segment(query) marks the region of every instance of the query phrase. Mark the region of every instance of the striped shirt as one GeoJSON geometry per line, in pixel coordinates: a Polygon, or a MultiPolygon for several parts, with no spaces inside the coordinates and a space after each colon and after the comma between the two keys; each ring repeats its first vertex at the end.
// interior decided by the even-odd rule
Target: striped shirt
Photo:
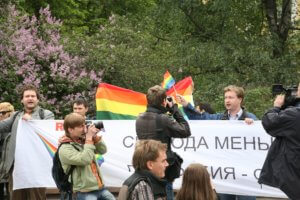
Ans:
{"type": "Polygon", "coordinates": [[[158,197],[160,198],[155,199],[151,188],[149,184],[148,184],[144,181],[140,181],[135,187],[131,194],[131,200],[166,200],[166,198],[158,197]]]}

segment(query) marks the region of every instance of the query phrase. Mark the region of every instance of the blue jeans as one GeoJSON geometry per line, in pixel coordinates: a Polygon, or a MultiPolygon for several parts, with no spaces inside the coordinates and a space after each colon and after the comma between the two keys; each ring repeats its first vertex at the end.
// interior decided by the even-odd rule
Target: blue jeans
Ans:
{"type": "Polygon", "coordinates": [[[166,188],[167,200],[174,200],[173,184],[172,182],[167,182],[166,188]]]}
{"type": "Polygon", "coordinates": [[[89,192],[77,192],[76,194],[77,200],[115,200],[115,197],[105,188],[103,188],[101,189],[89,192]]]}
{"type": "Polygon", "coordinates": [[[244,196],[240,195],[224,194],[220,194],[222,193],[218,194],[219,200],[256,200],[256,197],[252,196],[244,196]]]}

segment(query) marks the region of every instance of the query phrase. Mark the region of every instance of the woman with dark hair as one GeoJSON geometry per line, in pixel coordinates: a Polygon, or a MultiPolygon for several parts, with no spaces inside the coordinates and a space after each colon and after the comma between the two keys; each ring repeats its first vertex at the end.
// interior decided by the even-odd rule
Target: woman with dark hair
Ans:
{"type": "Polygon", "coordinates": [[[196,163],[192,164],[190,164],[185,170],[184,175],[183,173],[182,185],[177,194],[176,199],[177,200],[215,200],[217,199],[215,191],[213,189],[211,182],[210,176],[207,170],[203,165],[196,163]]]}

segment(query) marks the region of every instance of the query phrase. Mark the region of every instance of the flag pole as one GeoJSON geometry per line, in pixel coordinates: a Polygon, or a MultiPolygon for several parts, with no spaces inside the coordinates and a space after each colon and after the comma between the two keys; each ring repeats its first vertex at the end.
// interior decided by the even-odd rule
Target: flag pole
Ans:
{"type": "Polygon", "coordinates": [[[175,87],[174,86],[173,84],[172,86],[175,92],[175,96],[174,99],[176,103],[178,103],[177,100],[177,96],[178,94],[175,87]]]}
{"type": "Polygon", "coordinates": [[[174,90],[176,95],[178,94],[174,86],[175,85],[172,86],[174,90]]]}

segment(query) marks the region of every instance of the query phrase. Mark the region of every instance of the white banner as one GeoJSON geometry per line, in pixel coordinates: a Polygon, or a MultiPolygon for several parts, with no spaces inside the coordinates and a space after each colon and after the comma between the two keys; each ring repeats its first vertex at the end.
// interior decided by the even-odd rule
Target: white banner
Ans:
{"type": "MultiPolygon", "coordinates": [[[[277,197],[286,198],[286,196],[278,189],[258,184],[257,179],[269,148],[273,139],[265,133],[260,121],[256,121],[253,125],[247,125],[242,121],[189,121],[192,133],[192,136],[186,139],[175,139],[171,148],[184,158],[183,169],[191,163],[197,162],[206,166],[212,177],[215,188],[220,193],[227,193],[256,196],[277,197]]],[[[50,144],[57,147],[57,139],[63,132],[62,125],[62,121],[40,121],[21,122],[18,132],[14,174],[14,189],[33,187],[54,187],[55,185],[51,177],[52,158],[49,149],[50,144]]],[[[134,120],[106,120],[104,124],[106,132],[101,133],[109,151],[104,156],[104,162],[101,168],[106,186],[120,187],[126,178],[128,178],[134,171],[131,163],[136,137],[134,120]]],[[[180,188],[181,182],[181,177],[174,182],[174,189],[180,188]]]]}
{"type": "Polygon", "coordinates": [[[15,161],[13,175],[13,189],[31,188],[38,187],[56,187],[54,180],[53,181],[51,173],[52,165],[52,159],[54,154],[53,150],[56,150],[58,143],[58,138],[65,132],[59,131],[62,127],[63,121],[47,120],[40,120],[28,121],[20,120],[19,123],[16,142],[15,161]],[[57,128],[57,124],[59,125],[59,129],[57,128]]]}

